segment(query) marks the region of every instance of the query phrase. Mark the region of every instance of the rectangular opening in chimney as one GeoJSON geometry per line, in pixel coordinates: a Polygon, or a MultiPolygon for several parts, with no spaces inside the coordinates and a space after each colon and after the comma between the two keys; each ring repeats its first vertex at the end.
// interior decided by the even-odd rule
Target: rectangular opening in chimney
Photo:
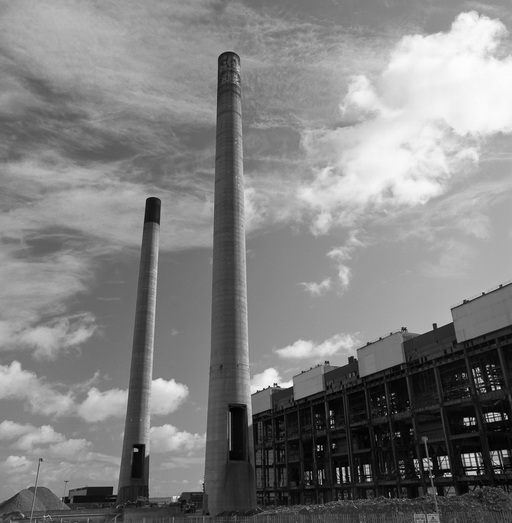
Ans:
{"type": "Polygon", "coordinates": [[[247,449],[246,434],[248,425],[247,424],[247,410],[245,405],[229,405],[228,422],[229,455],[229,460],[238,461],[245,461],[247,458],[247,449]]]}
{"type": "Polygon", "coordinates": [[[132,449],[131,474],[131,478],[142,478],[143,476],[145,455],[145,444],[134,444],[132,449]]]}

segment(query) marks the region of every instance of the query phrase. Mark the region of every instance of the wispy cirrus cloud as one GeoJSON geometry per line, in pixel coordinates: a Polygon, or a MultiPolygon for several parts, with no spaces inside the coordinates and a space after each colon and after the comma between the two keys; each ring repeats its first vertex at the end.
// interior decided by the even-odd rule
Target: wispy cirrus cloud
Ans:
{"type": "Polygon", "coordinates": [[[314,282],[303,282],[300,284],[303,288],[305,292],[306,292],[312,296],[321,296],[328,292],[332,288],[333,282],[331,278],[327,277],[318,283],[314,282]]]}
{"type": "Polygon", "coordinates": [[[140,241],[143,201],[150,195],[163,199],[161,246],[162,251],[211,245],[213,186],[216,58],[220,52],[233,47],[243,56],[248,154],[248,229],[253,230],[300,219],[300,210],[293,197],[298,171],[304,173],[304,166],[295,153],[300,131],[313,117],[318,119],[321,102],[333,96],[326,84],[333,86],[340,73],[331,68],[331,59],[341,47],[348,48],[324,30],[298,18],[273,17],[237,2],[226,4],[195,2],[193,6],[151,0],[142,7],[134,1],[90,4],[72,0],[43,1],[21,0],[15,3],[1,2],[3,14],[0,24],[0,62],[2,89],[0,147],[5,195],[0,201],[2,216],[2,268],[9,276],[1,311],[4,322],[0,328],[2,347],[7,350],[30,349],[39,358],[55,358],[60,353],[85,345],[102,328],[90,311],[68,309],[72,298],[89,290],[95,281],[99,264],[123,250],[134,252],[140,241]],[[275,164],[288,165],[286,179],[275,180],[275,164]],[[270,145],[283,136],[278,154],[270,145]],[[42,244],[53,246],[49,252],[36,252],[42,244]],[[317,108],[307,102],[314,91],[317,108]],[[325,37],[330,38],[329,53],[325,45],[325,37]]]}
{"type": "Polygon", "coordinates": [[[425,261],[421,262],[419,269],[421,273],[430,278],[441,280],[450,280],[464,278],[466,273],[471,266],[472,261],[476,254],[475,249],[463,241],[457,240],[446,240],[433,249],[435,255],[435,261],[425,261]]]}
{"type": "Polygon", "coordinates": [[[306,292],[313,296],[322,296],[334,288],[341,292],[345,291],[349,287],[353,273],[349,264],[357,250],[366,247],[367,242],[358,238],[364,232],[358,229],[354,229],[349,232],[349,236],[343,245],[334,248],[327,253],[327,257],[333,260],[337,271],[336,278],[327,277],[319,283],[311,282],[301,284],[306,292]]]}
{"type": "Polygon", "coordinates": [[[45,323],[14,333],[9,339],[11,344],[14,338],[16,345],[33,349],[34,359],[41,359],[54,360],[65,351],[68,351],[80,346],[93,336],[97,329],[93,315],[89,313],[83,313],[63,317],[59,317],[45,323]]]}

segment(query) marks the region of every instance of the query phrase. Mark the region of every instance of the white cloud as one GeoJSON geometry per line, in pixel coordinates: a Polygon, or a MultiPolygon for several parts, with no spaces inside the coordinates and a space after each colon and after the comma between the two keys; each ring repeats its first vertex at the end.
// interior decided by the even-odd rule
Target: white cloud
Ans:
{"type": "MultiPolygon", "coordinates": [[[[34,373],[21,368],[21,364],[15,361],[8,365],[0,365],[0,400],[5,399],[18,400],[24,403],[25,408],[36,414],[59,417],[64,416],[78,416],[89,422],[100,422],[112,417],[117,418],[125,418],[128,391],[115,388],[103,391],[91,385],[97,381],[97,375],[85,383],[75,385],[65,392],[60,392],[57,387],[46,383],[34,373]],[[81,401],[76,397],[86,392],[86,398],[81,401]]],[[[168,381],[160,378],[152,381],[152,414],[158,415],[167,414],[176,410],[188,396],[188,387],[172,379],[168,381]]]]}
{"type": "Polygon", "coordinates": [[[28,429],[29,425],[23,425],[9,420],[5,420],[0,423],[0,440],[11,440],[19,437],[26,433],[28,429]]]}
{"type": "Polygon", "coordinates": [[[93,315],[89,313],[83,313],[74,316],[57,318],[48,323],[39,325],[26,329],[18,334],[17,339],[17,344],[30,347],[34,349],[34,358],[41,359],[55,360],[58,356],[64,352],[81,345],[93,336],[97,328],[93,315]]]}
{"type": "Polygon", "coordinates": [[[186,431],[179,431],[175,426],[168,424],[160,426],[150,428],[151,451],[156,453],[177,452],[191,452],[203,448],[205,444],[206,435],[193,434],[186,431]]]}
{"type": "Polygon", "coordinates": [[[319,283],[312,282],[306,283],[301,283],[305,291],[314,296],[322,296],[332,289],[337,288],[342,292],[348,288],[350,284],[352,276],[352,270],[346,262],[350,262],[356,250],[364,247],[367,245],[357,237],[363,231],[356,229],[349,232],[349,237],[342,246],[334,248],[326,255],[335,262],[337,271],[337,277],[335,281],[331,278],[326,278],[319,283]]]}
{"type": "Polygon", "coordinates": [[[283,359],[299,359],[322,358],[343,354],[347,355],[353,353],[355,348],[359,344],[359,339],[358,335],[348,334],[337,334],[320,343],[308,340],[298,340],[291,345],[274,351],[283,359]]]}
{"type": "Polygon", "coordinates": [[[90,448],[90,443],[83,439],[69,439],[61,433],[56,432],[52,426],[48,425],[37,427],[30,424],[21,424],[6,420],[0,423],[0,441],[3,441],[5,447],[11,450],[20,451],[32,455],[42,454],[49,457],[58,457],[62,459],[78,459],[90,448]]]}
{"type": "Polygon", "coordinates": [[[300,284],[304,289],[308,293],[313,296],[322,296],[330,290],[332,286],[332,281],[330,277],[323,279],[320,283],[312,282],[303,282],[300,284]]]}
{"type": "Polygon", "coordinates": [[[113,417],[122,418],[126,416],[126,407],[128,394],[126,390],[112,389],[105,391],[101,391],[94,387],[87,392],[87,398],[81,404],[77,405],[77,414],[88,422],[98,422],[113,417]]]}
{"type": "Polygon", "coordinates": [[[28,371],[22,369],[20,362],[14,361],[9,365],[0,365],[0,399],[14,399],[22,401],[27,409],[34,413],[49,416],[59,416],[68,415],[72,413],[74,409],[74,400],[71,393],[61,393],[56,389],[40,380],[35,373],[28,371]]]}
{"type": "Polygon", "coordinates": [[[88,312],[72,312],[66,310],[70,298],[85,291],[92,278],[90,257],[83,258],[69,248],[73,240],[68,233],[59,232],[55,223],[43,232],[35,233],[36,223],[42,224],[45,220],[43,212],[38,218],[32,209],[25,214],[14,210],[4,215],[2,236],[4,246],[0,255],[0,277],[4,283],[3,288],[3,299],[0,305],[0,350],[5,352],[18,349],[31,350],[37,359],[54,359],[60,354],[80,347],[97,331],[95,316],[88,312]],[[40,248],[45,244],[61,246],[55,251],[40,248]]]}
{"type": "MultiPolygon", "coordinates": [[[[37,466],[37,456],[41,456],[45,459],[41,464],[41,477],[44,485],[50,488],[62,485],[62,478],[69,479],[72,483],[81,482],[83,478],[98,484],[113,484],[118,479],[119,471],[119,459],[87,450],[91,444],[83,440],[65,440],[59,443],[32,449],[35,454],[29,457],[15,453],[8,455],[5,461],[0,461],[0,476],[9,480],[4,486],[3,494],[8,498],[34,482],[34,472],[37,466]]],[[[34,426],[35,431],[40,430],[34,426]]],[[[3,444],[4,449],[8,448],[3,444]]]]}
{"type": "MultiPolygon", "coordinates": [[[[82,403],[77,406],[77,414],[87,421],[92,422],[97,422],[102,421],[111,417],[124,418],[126,415],[126,408],[128,396],[128,390],[113,389],[101,391],[94,387],[87,392],[87,397],[82,403]]],[[[175,411],[183,402],[188,396],[188,387],[172,379],[168,381],[161,378],[152,381],[151,394],[151,415],[164,415],[175,411]]]]}
{"type": "Polygon", "coordinates": [[[14,449],[28,453],[33,453],[34,449],[38,449],[52,444],[64,442],[65,438],[62,434],[57,433],[50,425],[44,425],[38,428],[25,424],[26,432],[18,438],[19,439],[10,446],[14,449]]]}
{"type": "Polygon", "coordinates": [[[153,380],[151,394],[151,415],[165,415],[174,412],[185,400],[188,397],[189,391],[187,386],[177,382],[173,379],[168,381],[161,378],[153,380]]]}
{"type": "Polygon", "coordinates": [[[14,455],[8,455],[4,462],[0,461],[0,473],[2,478],[9,478],[8,485],[5,483],[4,495],[6,499],[9,497],[14,495],[24,488],[33,483],[34,472],[36,464],[25,456],[13,454],[14,455]]]}
{"type": "Polygon", "coordinates": [[[388,65],[378,80],[372,84],[366,77],[355,77],[340,108],[345,119],[353,124],[332,130],[309,131],[303,134],[303,145],[311,160],[318,168],[314,181],[299,190],[299,198],[314,212],[312,231],[317,234],[325,233],[336,224],[351,225],[366,214],[393,208],[421,205],[445,192],[453,176],[462,173],[478,161],[483,138],[500,132],[509,133],[512,129],[512,56],[501,57],[498,50],[506,31],[502,23],[472,12],[459,15],[448,32],[429,35],[416,35],[403,38],[391,55],[388,65]]]}
{"type": "Polygon", "coordinates": [[[251,394],[268,387],[276,385],[283,388],[287,388],[292,386],[294,382],[290,381],[284,382],[277,369],[272,367],[266,369],[262,372],[253,376],[251,380],[251,394]]]}
{"type": "Polygon", "coordinates": [[[350,233],[348,238],[344,245],[333,249],[327,253],[328,257],[335,261],[337,267],[338,285],[342,291],[347,289],[350,284],[352,276],[352,269],[344,262],[349,262],[352,258],[355,250],[365,247],[365,243],[363,241],[359,240],[357,236],[362,232],[358,230],[352,230],[350,233]]]}
{"type": "MultiPolygon", "coordinates": [[[[32,471],[32,463],[23,456],[18,456],[10,455],[6,460],[4,464],[12,470],[16,470],[17,471],[21,470],[25,471],[30,470],[32,471]]],[[[9,477],[11,476],[6,476],[9,477]]]]}

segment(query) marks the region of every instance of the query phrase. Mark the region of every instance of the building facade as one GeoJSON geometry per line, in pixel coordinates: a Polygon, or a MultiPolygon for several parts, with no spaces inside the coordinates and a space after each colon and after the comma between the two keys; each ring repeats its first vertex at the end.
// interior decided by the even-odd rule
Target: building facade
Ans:
{"type": "Polygon", "coordinates": [[[85,506],[92,503],[113,503],[117,500],[113,493],[113,486],[86,486],[80,488],[70,489],[69,492],[66,503],[77,505],[83,505],[85,506]]]}
{"type": "Polygon", "coordinates": [[[259,505],[323,503],[334,500],[376,497],[416,497],[430,490],[429,469],[432,474],[438,495],[461,494],[478,486],[497,486],[509,490],[512,486],[512,284],[508,283],[452,308],[453,322],[422,334],[409,333],[406,328],[361,347],[345,366],[335,367],[327,362],[293,377],[293,387],[286,389],[271,387],[252,395],[257,497],[259,505]]]}

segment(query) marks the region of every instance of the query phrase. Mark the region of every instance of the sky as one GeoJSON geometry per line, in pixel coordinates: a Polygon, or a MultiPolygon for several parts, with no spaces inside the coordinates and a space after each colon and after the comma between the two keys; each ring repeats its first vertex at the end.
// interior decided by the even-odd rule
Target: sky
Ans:
{"type": "Polygon", "coordinates": [[[127,394],[145,199],[153,195],[163,200],[152,394],[150,496],[163,497],[201,489],[203,476],[210,339],[211,275],[217,57],[226,50],[241,56],[242,72],[250,362],[254,392],[275,383],[289,387],[293,376],[325,360],[339,367],[363,345],[403,326],[419,334],[451,321],[450,307],[512,278],[512,219],[512,6],[509,0],[199,0],[0,0],[0,502],[34,483],[39,458],[43,458],[38,482],[62,497],[64,489],[105,485],[117,488],[127,394]]]}

